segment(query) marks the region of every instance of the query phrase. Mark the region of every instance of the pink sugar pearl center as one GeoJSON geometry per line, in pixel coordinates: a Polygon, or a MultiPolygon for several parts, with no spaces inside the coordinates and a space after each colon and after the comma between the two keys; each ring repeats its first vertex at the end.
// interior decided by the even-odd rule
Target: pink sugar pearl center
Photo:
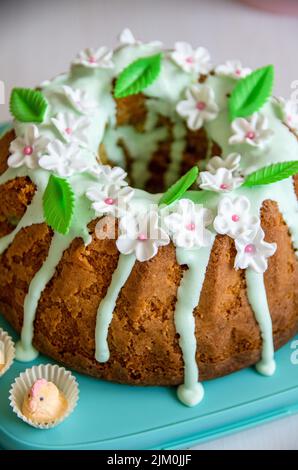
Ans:
{"type": "Polygon", "coordinates": [[[190,223],[186,225],[186,229],[190,231],[194,231],[196,227],[194,223],[190,223]]]}
{"type": "Polygon", "coordinates": [[[193,57],[190,56],[186,58],[186,62],[189,64],[193,64],[194,62],[194,61],[193,57]]]}
{"type": "Polygon", "coordinates": [[[220,189],[225,190],[227,190],[229,187],[229,185],[224,183],[223,182],[220,186],[220,189]]]}
{"type": "Polygon", "coordinates": [[[237,214],[233,214],[232,217],[231,216],[233,222],[238,222],[240,218],[237,214]]]}
{"type": "Polygon", "coordinates": [[[93,64],[96,63],[96,60],[94,56],[90,56],[88,60],[89,62],[89,63],[93,64]]]}
{"type": "Polygon", "coordinates": [[[27,156],[31,156],[33,153],[33,147],[29,145],[28,145],[24,147],[23,150],[23,154],[27,156]]]}
{"type": "Polygon", "coordinates": [[[256,251],[255,245],[251,244],[247,244],[249,245],[246,245],[245,250],[244,249],[245,253],[251,254],[254,254],[256,251]]]}
{"type": "Polygon", "coordinates": [[[200,102],[197,102],[196,107],[199,111],[203,111],[206,107],[206,103],[202,101],[198,101],[200,102]]]}
{"type": "Polygon", "coordinates": [[[107,198],[104,200],[105,204],[110,205],[116,204],[115,203],[115,199],[111,198],[107,198]]]}
{"type": "Polygon", "coordinates": [[[239,76],[241,75],[241,70],[240,69],[236,69],[235,72],[236,75],[239,76]]]}
{"type": "Polygon", "coordinates": [[[66,129],[65,127],[65,131],[69,136],[72,132],[72,128],[68,127],[66,129]]]}
{"type": "Polygon", "coordinates": [[[252,131],[248,131],[246,134],[246,138],[247,138],[251,140],[253,140],[255,137],[255,133],[252,131]]]}
{"type": "Polygon", "coordinates": [[[141,241],[146,241],[147,240],[147,236],[145,234],[141,233],[140,235],[139,233],[138,240],[141,241]]]}

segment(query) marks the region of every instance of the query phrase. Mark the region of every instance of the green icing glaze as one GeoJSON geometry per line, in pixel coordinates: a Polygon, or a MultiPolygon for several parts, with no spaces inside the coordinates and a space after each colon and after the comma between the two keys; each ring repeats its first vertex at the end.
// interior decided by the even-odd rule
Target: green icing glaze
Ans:
{"type": "Polygon", "coordinates": [[[114,91],[114,96],[117,98],[121,98],[140,93],[154,82],[160,73],[162,58],[162,52],[151,56],[138,59],[132,63],[120,73],[116,80],[114,91]]]}
{"type": "MultiPolygon", "coordinates": [[[[78,175],[72,178],[73,187],[76,193],[79,197],[75,208],[74,219],[69,233],[65,236],[55,233],[51,242],[47,258],[40,270],[38,271],[31,282],[24,304],[24,319],[21,336],[21,341],[18,345],[17,350],[17,357],[19,360],[26,361],[34,359],[36,352],[32,345],[34,330],[34,321],[39,299],[47,284],[53,276],[56,268],[62,257],[63,253],[70,245],[75,238],[81,237],[86,245],[90,243],[92,239],[88,231],[87,225],[94,217],[94,212],[90,209],[90,205],[84,194],[90,182],[90,178],[86,175],[78,175]]],[[[43,222],[42,199],[43,192],[39,189],[35,195],[25,214],[16,228],[14,232],[0,240],[0,248],[1,252],[5,250],[13,240],[15,236],[23,227],[43,222]]],[[[37,186],[45,189],[49,175],[49,173],[40,170],[34,172],[30,176],[37,186]]]]}
{"type": "MultiPolygon", "coordinates": [[[[116,129],[116,108],[112,93],[112,81],[125,67],[138,58],[158,53],[158,48],[148,45],[121,47],[114,54],[115,69],[88,69],[81,66],[72,66],[70,73],[60,75],[43,87],[42,91],[48,102],[48,109],[45,121],[38,126],[40,133],[50,139],[61,137],[50,120],[59,112],[70,112],[79,115],[61,92],[64,85],[87,92],[89,100],[97,105],[87,114],[91,121],[87,133],[89,151],[81,149],[90,163],[95,164],[100,143],[104,141],[109,159],[119,165],[125,166],[124,153],[117,143],[121,137],[132,156],[132,176],[139,187],[145,184],[149,174],[147,168],[150,156],[169,135],[166,127],[156,127],[160,115],[169,118],[173,124],[173,141],[170,153],[170,163],[165,176],[165,183],[169,186],[178,178],[185,141],[186,129],[184,123],[175,111],[177,102],[183,98],[186,87],[197,81],[197,77],[184,72],[165,55],[161,72],[158,78],[146,91],[146,104],[148,111],[144,132],[137,133],[131,125],[116,129]]],[[[205,127],[209,138],[219,144],[224,155],[237,151],[242,154],[241,168],[255,170],[271,163],[298,160],[298,146],[296,138],[280,120],[272,99],[261,110],[267,117],[274,135],[266,149],[261,150],[245,145],[230,145],[228,141],[231,131],[228,115],[227,98],[236,84],[233,79],[214,76],[208,77],[205,83],[213,88],[220,113],[216,119],[207,123],[205,127]]],[[[40,296],[51,278],[63,254],[74,238],[81,237],[86,245],[92,241],[87,226],[96,217],[85,195],[86,188],[98,181],[96,176],[85,173],[70,177],[69,181],[75,193],[76,208],[69,234],[65,237],[54,233],[47,260],[32,281],[25,303],[24,326],[22,332],[22,343],[18,345],[18,357],[24,360],[34,357],[36,353],[32,346],[34,318],[40,296]]],[[[187,264],[189,268],[183,277],[179,290],[175,316],[176,325],[181,337],[180,342],[185,364],[185,382],[178,390],[178,396],[184,403],[191,405],[203,398],[203,390],[198,381],[198,371],[195,359],[196,345],[193,312],[198,303],[211,248],[193,251],[176,250],[179,264],[187,264]]],[[[251,200],[253,212],[258,216],[263,200],[270,199],[276,201],[292,236],[293,245],[298,250],[297,202],[291,178],[271,185],[249,188],[241,187],[229,194],[232,198],[243,194],[251,200]]],[[[106,297],[100,304],[96,330],[97,358],[108,358],[107,339],[109,326],[118,295],[134,265],[133,256],[121,256],[106,297]]],[[[0,254],[6,250],[18,232],[24,227],[43,222],[41,199],[50,174],[42,170],[30,171],[23,167],[19,169],[8,169],[0,178],[0,185],[18,176],[29,176],[37,187],[37,191],[26,213],[13,232],[0,240],[0,254]]],[[[263,358],[266,362],[270,355],[269,346],[273,336],[270,327],[270,317],[263,278],[247,270],[247,279],[249,300],[260,326],[263,339],[263,358]]],[[[145,211],[152,203],[157,204],[161,195],[151,195],[141,190],[136,190],[131,204],[134,210],[145,211]]],[[[215,213],[221,195],[209,192],[202,202],[215,213]]],[[[15,130],[17,135],[23,135],[24,124],[16,121],[15,130]]],[[[184,196],[193,199],[196,195],[191,191],[184,196]]]]}
{"type": "Polygon", "coordinates": [[[228,117],[228,113],[226,97],[231,91],[231,79],[209,76],[205,83],[214,89],[215,95],[215,100],[220,106],[221,111],[216,119],[207,123],[205,127],[210,138],[219,144],[222,149],[223,155],[227,155],[233,152],[238,152],[242,155],[241,164],[242,169],[250,169],[255,170],[276,162],[297,160],[298,156],[298,148],[297,139],[279,119],[276,106],[273,100],[269,100],[260,111],[268,117],[269,128],[275,133],[265,149],[261,149],[250,146],[246,144],[236,145],[232,145],[228,143],[229,138],[231,135],[231,126],[228,117]]]}
{"type": "Polygon", "coordinates": [[[44,96],[39,90],[35,90],[26,88],[13,88],[10,99],[10,111],[14,118],[22,122],[35,122],[39,123],[43,122],[47,109],[47,102],[44,96]]]}
{"type": "Polygon", "coordinates": [[[121,254],[118,261],[118,265],[112,277],[112,280],[105,297],[101,302],[98,309],[97,316],[95,336],[96,344],[96,350],[95,357],[98,362],[103,363],[108,361],[110,356],[109,348],[107,339],[109,327],[112,320],[113,314],[120,291],[126,282],[134,266],[136,260],[135,255],[123,255],[121,254]]]}
{"type": "Polygon", "coordinates": [[[276,367],[274,356],[274,349],[272,329],[272,323],[268,305],[267,297],[264,282],[264,275],[256,272],[249,268],[245,272],[246,276],[247,290],[248,299],[260,328],[262,340],[262,356],[260,361],[256,365],[257,371],[263,375],[270,376],[274,374],[276,367]]]}
{"type": "Polygon", "coordinates": [[[209,260],[213,242],[210,246],[194,250],[188,250],[177,248],[176,253],[177,260],[180,265],[187,265],[188,269],[184,274],[177,292],[177,300],[174,317],[176,332],[180,335],[179,342],[182,351],[184,364],[184,384],[179,386],[177,392],[179,398],[186,406],[193,406],[199,403],[203,399],[204,393],[203,386],[198,382],[199,374],[198,367],[196,361],[196,354],[197,342],[195,332],[195,321],[193,311],[199,303],[201,292],[205,277],[205,274],[209,260]]]}
{"type": "MultiPolygon", "coordinates": [[[[231,129],[228,117],[228,112],[226,98],[233,88],[233,81],[228,78],[209,76],[205,83],[212,87],[215,93],[215,98],[221,109],[221,111],[215,120],[206,123],[206,129],[210,138],[219,144],[222,149],[223,155],[227,155],[233,152],[238,152],[243,156],[240,163],[241,169],[253,171],[273,163],[285,161],[294,161],[298,159],[298,148],[297,139],[293,133],[280,121],[275,102],[271,99],[267,103],[260,111],[265,114],[268,119],[269,124],[269,128],[273,130],[274,134],[268,145],[265,149],[257,149],[248,145],[230,145],[228,141],[231,134],[231,129]]],[[[288,179],[266,186],[260,186],[260,188],[240,188],[229,194],[230,196],[245,195],[252,202],[252,208],[259,216],[259,210],[264,200],[269,199],[276,201],[285,220],[289,225],[289,229],[296,248],[297,250],[298,236],[297,211],[298,211],[297,202],[292,179],[288,179]]],[[[213,197],[212,202],[218,202],[213,197]]]]}

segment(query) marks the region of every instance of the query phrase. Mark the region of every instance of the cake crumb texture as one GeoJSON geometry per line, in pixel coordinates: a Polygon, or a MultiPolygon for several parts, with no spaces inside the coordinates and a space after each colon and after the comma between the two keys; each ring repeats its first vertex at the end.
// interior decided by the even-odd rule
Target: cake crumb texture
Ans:
{"type": "MultiPolygon", "coordinates": [[[[102,365],[95,360],[95,331],[97,308],[105,296],[118,262],[119,254],[114,240],[107,239],[99,240],[95,234],[96,220],[89,225],[89,230],[92,235],[92,243],[86,247],[81,239],[75,239],[64,253],[53,277],[42,294],[39,304],[34,325],[34,345],[39,351],[80,372],[120,383],[156,385],[175,385],[183,383],[183,360],[174,323],[174,313],[178,288],[186,266],[179,266],[176,260],[175,247],[171,244],[160,249],[155,257],[146,262],[136,263],[118,298],[108,336],[110,360],[102,365]]],[[[233,240],[226,236],[218,235],[214,244],[208,266],[199,304],[194,311],[197,343],[197,361],[202,381],[215,378],[254,364],[260,359],[262,346],[260,331],[247,299],[244,270],[234,270],[235,249],[233,240]]],[[[277,243],[278,250],[269,260],[269,267],[265,274],[265,284],[272,318],[275,348],[279,348],[296,333],[298,325],[298,275],[297,264],[288,229],[274,201],[265,200],[261,212],[261,221],[266,241],[277,243]]],[[[23,228],[0,258],[0,311],[11,325],[20,333],[22,325],[24,300],[31,281],[46,259],[53,233],[45,223],[23,228]]],[[[0,228],[2,236],[10,232],[15,222],[23,215],[35,192],[35,188],[29,178],[18,178],[1,186],[0,228]]],[[[0,168],[5,172],[9,143],[15,136],[10,132],[0,141],[0,168]]],[[[190,146],[196,147],[196,140],[193,136],[190,146]]],[[[103,222],[107,224],[112,220],[107,216],[103,222]]]]}

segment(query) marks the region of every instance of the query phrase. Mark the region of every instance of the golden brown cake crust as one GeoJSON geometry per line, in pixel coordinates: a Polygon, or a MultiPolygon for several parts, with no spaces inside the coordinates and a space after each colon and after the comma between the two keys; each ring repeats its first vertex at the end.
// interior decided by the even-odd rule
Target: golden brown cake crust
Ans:
{"type": "MultiPolygon", "coordinates": [[[[118,261],[119,253],[113,240],[98,240],[94,233],[96,220],[88,226],[93,236],[93,242],[87,247],[77,238],[65,252],[54,276],[45,289],[40,300],[35,322],[34,344],[39,351],[81,372],[121,383],[157,385],[176,385],[183,382],[183,361],[174,324],[174,311],[178,287],[185,267],[177,265],[174,245],[163,246],[154,258],[144,263],[136,262],[131,274],[119,295],[109,331],[108,341],[111,354],[110,361],[100,365],[95,359],[95,329],[97,308],[106,293],[118,261]]],[[[199,304],[195,311],[197,346],[197,360],[202,380],[211,379],[254,364],[259,360],[261,352],[261,339],[259,329],[247,299],[244,271],[235,271],[233,267],[235,252],[233,241],[228,236],[217,236],[213,247],[199,304]]],[[[277,252],[269,261],[269,268],[265,274],[265,282],[273,325],[275,348],[279,348],[296,333],[298,324],[298,269],[288,230],[274,202],[264,201],[261,218],[267,241],[277,243],[277,252]]],[[[32,279],[46,258],[53,232],[44,223],[21,230],[13,242],[0,258],[0,310],[11,325],[20,333],[22,324],[24,299],[32,279]]],[[[34,187],[30,181],[18,179],[1,188],[5,201],[0,213],[6,219],[12,216],[21,216],[34,193],[34,187]]],[[[5,160],[3,146],[8,146],[6,141],[1,143],[0,157],[5,160]]]]}
{"type": "Polygon", "coordinates": [[[4,173],[8,167],[7,164],[7,159],[9,155],[9,148],[10,144],[15,138],[15,134],[14,130],[10,130],[9,132],[6,132],[0,141],[0,174],[4,173]]]}

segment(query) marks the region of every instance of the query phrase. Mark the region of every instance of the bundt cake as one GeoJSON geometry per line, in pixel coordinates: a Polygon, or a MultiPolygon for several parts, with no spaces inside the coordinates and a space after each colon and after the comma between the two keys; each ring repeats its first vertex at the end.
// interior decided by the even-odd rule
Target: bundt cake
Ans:
{"type": "Polygon", "coordinates": [[[128,29],[120,35],[120,44],[113,52],[104,48],[83,50],[74,60],[69,71],[33,89],[15,88],[10,97],[10,108],[14,121],[0,141],[0,312],[21,336],[17,349],[17,359],[30,362],[40,352],[82,373],[119,383],[141,385],[178,385],[178,396],[185,405],[196,405],[203,397],[202,381],[225,375],[252,365],[262,374],[269,376],[275,372],[274,352],[296,334],[298,322],[298,272],[295,251],[298,247],[297,189],[298,157],[298,118],[294,103],[272,97],[274,69],[271,65],[252,71],[233,60],[214,68],[205,47],[194,49],[187,43],[177,42],[173,50],[165,50],[160,42],[143,43],[135,39],[128,29]]]}

